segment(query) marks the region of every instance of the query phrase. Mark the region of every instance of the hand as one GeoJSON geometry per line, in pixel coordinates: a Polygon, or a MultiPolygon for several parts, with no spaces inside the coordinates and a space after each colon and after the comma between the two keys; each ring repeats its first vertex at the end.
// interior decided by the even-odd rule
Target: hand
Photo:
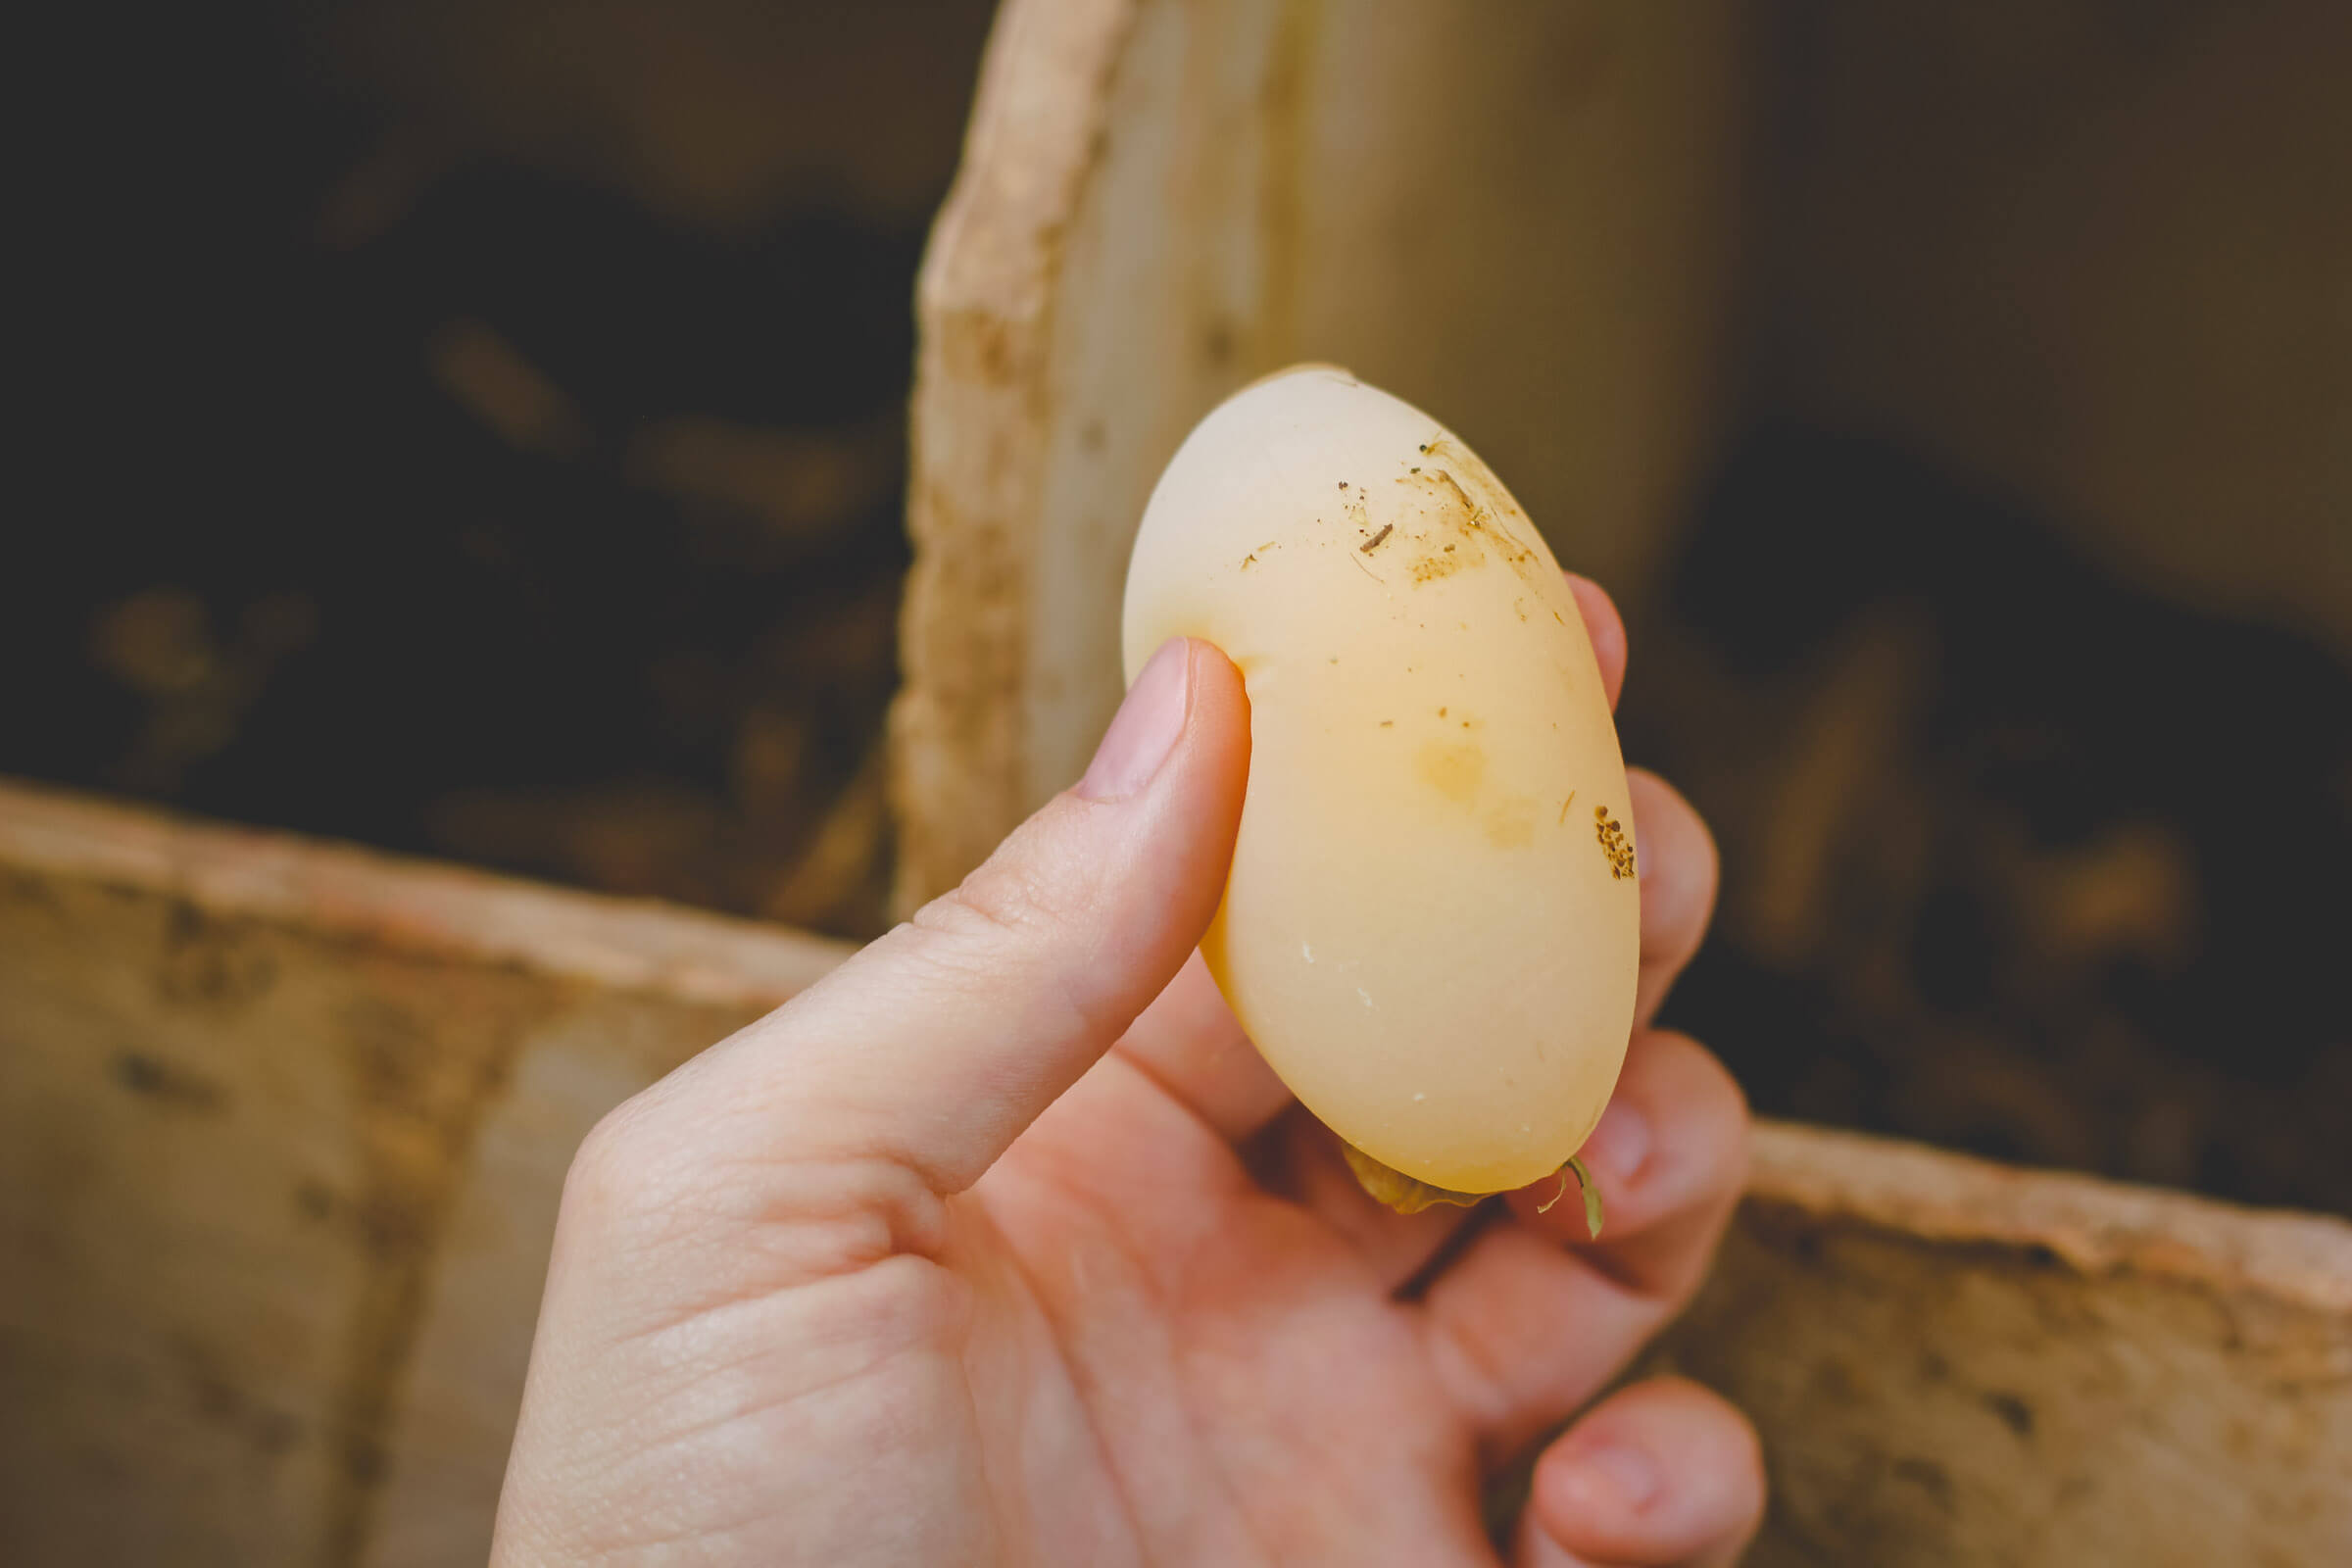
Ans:
{"type": "MultiPolygon", "coordinates": [[[[1748,1135],[1742,1097],[1696,1044],[1647,1027],[1668,986],[1698,944],[1714,895],[1715,855],[1696,814],[1662,782],[1636,775],[1643,951],[1638,1029],[1612,1104],[1584,1152],[1607,1201],[1606,1238],[1588,1245],[1576,1201],[1537,1213],[1547,1192],[1403,1218],[1372,1203],[1240,1032],[1193,951],[1218,902],[1248,774],[1248,704],[1238,673],[1212,647],[1180,641],[1147,667],[1079,786],[1046,807],[967,881],[810,990],[613,1111],[584,1143],[568,1179],[495,1547],[500,1563],[705,1562],[851,1564],[1494,1564],[1479,1506],[1483,1480],[1598,1393],[1695,1287],[1741,1185],[1748,1135]]],[[[1692,1385],[1656,1382],[1607,1397],[1543,1453],[1509,1560],[1523,1565],[1731,1563],[1754,1528],[1763,1500],[1755,1439],[1738,1413],[1692,1385]]],[[[1614,699],[1624,671],[1623,625],[1596,587],[1575,584],[1614,699]]]]}

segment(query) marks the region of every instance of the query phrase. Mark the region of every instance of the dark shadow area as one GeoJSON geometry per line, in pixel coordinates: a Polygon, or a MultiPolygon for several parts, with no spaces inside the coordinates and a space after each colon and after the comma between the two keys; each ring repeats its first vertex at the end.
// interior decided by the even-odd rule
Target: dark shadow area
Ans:
{"type": "Polygon", "coordinates": [[[82,104],[75,162],[50,169],[27,223],[43,282],[25,372],[39,400],[13,547],[0,591],[0,771],[128,794],[221,817],[464,858],[625,893],[653,894],[855,933],[876,926],[888,872],[878,751],[894,662],[912,288],[924,222],[803,202],[723,233],[666,219],[624,190],[561,169],[446,151],[413,158],[395,115],[333,86],[311,34],[257,7],[79,42],[108,58],[108,101],[82,104]]]}
{"type": "Polygon", "coordinates": [[[1913,1136],[1986,1154],[2186,1187],[2249,1201],[2352,1211],[2352,1155],[2339,1125],[2351,1089],[2352,675],[2314,645],[2273,628],[2220,619],[2143,593],[2078,556],[2045,520],[1894,449],[1791,427],[1764,427],[1735,450],[1714,480],[1672,584],[1665,619],[1641,648],[1624,716],[1629,750],[1683,782],[1722,838],[1726,894],[1718,931],[1672,1004],[1668,1019],[1716,1045],[1765,1112],[1913,1136]]]}

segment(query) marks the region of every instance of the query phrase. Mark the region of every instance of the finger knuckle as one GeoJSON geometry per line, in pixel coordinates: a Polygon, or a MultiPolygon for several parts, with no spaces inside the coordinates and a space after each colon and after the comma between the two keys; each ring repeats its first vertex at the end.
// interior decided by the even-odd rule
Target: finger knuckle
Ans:
{"type": "Polygon", "coordinates": [[[1759,1432],[1747,1414],[1717,1391],[1687,1377],[1665,1373],[1646,1385],[1644,1396],[1654,1408],[1681,1409],[1681,1424],[1697,1438],[1700,1449],[1708,1455],[1713,1473],[1732,1482],[1745,1505],[1761,1507],[1765,1473],[1764,1449],[1759,1432]]]}
{"type": "Polygon", "coordinates": [[[1695,951],[1711,918],[1719,883],[1719,854],[1710,831],[1691,808],[1660,783],[1646,812],[1637,806],[1645,926],[1653,941],[1668,943],[1677,960],[1695,951]]]}
{"type": "Polygon", "coordinates": [[[1082,978],[1053,956],[1074,943],[1093,942],[1102,927],[1095,880],[1081,870],[1074,875],[1021,857],[985,864],[957,887],[921,907],[908,923],[913,929],[910,953],[946,983],[984,995],[1003,985],[1008,969],[1030,974],[1075,1019],[1091,1026],[1099,1009],[1082,978]]]}
{"type": "Polygon", "coordinates": [[[1716,1138],[1743,1146],[1753,1119],[1748,1100],[1738,1079],[1713,1052],[1689,1034],[1671,1030],[1654,1031],[1658,1054],[1673,1094],[1692,1115],[1703,1117],[1716,1138]]]}
{"type": "Polygon", "coordinates": [[[1768,1478],[1762,1438],[1751,1419],[1735,1405],[1710,1392],[1708,1397],[1715,1408],[1714,1430],[1717,1452],[1713,1467],[1722,1479],[1732,1505],[1726,1510],[1738,1515],[1738,1528],[1743,1536],[1754,1528],[1766,1506],[1768,1478]]]}
{"type": "Polygon", "coordinates": [[[605,1231],[625,1226],[633,1216],[659,1204],[665,1163],[645,1094],[622,1102],[600,1118],[577,1147],[565,1176],[562,1203],[565,1223],[605,1231]]]}
{"type": "Polygon", "coordinates": [[[1059,912],[1054,895],[1043,880],[1023,865],[990,862],[966,877],[962,883],[918,909],[911,923],[930,933],[958,938],[974,936],[1022,938],[1054,925],[1059,912]]]}

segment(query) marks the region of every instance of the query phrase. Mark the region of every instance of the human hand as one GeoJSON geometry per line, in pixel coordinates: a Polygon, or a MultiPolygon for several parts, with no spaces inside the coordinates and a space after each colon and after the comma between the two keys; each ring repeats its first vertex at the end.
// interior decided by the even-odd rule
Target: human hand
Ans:
{"type": "MultiPolygon", "coordinates": [[[[1238,672],[1207,644],[1174,642],[1140,676],[1082,783],[1032,817],[974,876],[803,995],[614,1110],[583,1144],[566,1184],[525,1398],[498,1519],[497,1562],[1494,1564],[1480,1511],[1483,1481],[1596,1395],[1695,1289],[1744,1178],[1748,1125],[1741,1095],[1711,1054],[1648,1022],[1701,937],[1714,895],[1715,852],[1695,813],[1655,777],[1631,776],[1641,853],[1642,959],[1636,1035],[1611,1105],[1583,1152],[1606,1199],[1608,1233],[1588,1244],[1578,1203],[1537,1212],[1549,1191],[1400,1217],[1363,1196],[1330,1134],[1295,1103],[1242,1034],[1194,951],[1218,904],[1249,768],[1248,702],[1238,672]]],[[[1516,1565],[1729,1564],[1755,1528],[1764,1495],[1755,1440],[1740,1415],[1691,1384],[1636,1384],[1599,1402],[1544,1452],[1508,1561],[1516,1565]]],[[[1626,663],[1623,625],[1599,589],[1573,579],[1614,702],[1626,663]]]]}

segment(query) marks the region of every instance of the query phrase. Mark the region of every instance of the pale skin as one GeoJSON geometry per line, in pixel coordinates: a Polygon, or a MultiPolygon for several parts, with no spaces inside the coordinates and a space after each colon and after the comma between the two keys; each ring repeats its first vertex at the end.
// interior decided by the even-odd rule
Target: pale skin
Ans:
{"type": "MultiPolygon", "coordinates": [[[[1747,1109],[1711,1054],[1649,1021],[1702,936],[1716,888],[1713,844],[1688,804],[1654,776],[1633,775],[1642,903],[1640,1017],[1615,1099],[1584,1153],[1606,1202],[1607,1232],[1591,1244],[1575,1200],[1539,1213],[1550,1185],[1465,1211],[1393,1215],[1361,1195],[1327,1133],[1290,1100],[1229,1015],[1194,951],[1217,904],[1249,766],[1248,703],[1238,673],[1207,644],[1173,643],[1138,680],[1087,776],[1016,832],[974,876],[805,994],[614,1110],[585,1142],[569,1175],[493,1554],[499,1564],[1111,1564],[1720,1565],[1736,1561],[1762,1514],[1757,1442],[1737,1411],[1689,1383],[1640,1382],[1592,1402],[1698,1284],[1746,1169],[1747,1109]],[[1496,1546],[1481,1518],[1482,1488],[1509,1459],[1547,1438],[1517,1531],[1496,1546]]],[[[1614,702],[1626,668],[1623,625],[1600,590],[1572,577],[1614,702]]]]}

